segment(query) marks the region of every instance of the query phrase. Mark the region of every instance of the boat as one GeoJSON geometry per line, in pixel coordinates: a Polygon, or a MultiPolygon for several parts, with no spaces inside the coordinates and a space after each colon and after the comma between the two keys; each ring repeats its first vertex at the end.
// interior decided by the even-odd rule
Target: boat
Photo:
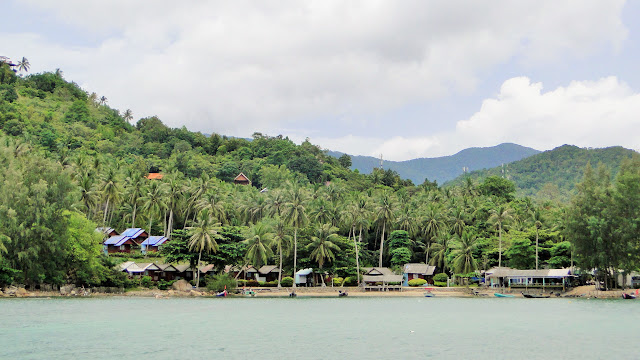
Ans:
{"type": "Polygon", "coordinates": [[[431,292],[425,292],[424,295],[424,297],[436,297],[434,296],[436,295],[431,292]]]}
{"type": "Polygon", "coordinates": [[[246,296],[248,296],[252,297],[256,296],[256,292],[251,290],[245,290],[244,292],[243,290],[243,294],[246,296]]]}
{"type": "Polygon", "coordinates": [[[215,295],[217,297],[226,297],[227,295],[227,291],[225,290],[221,292],[220,292],[215,295]]]}
{"type": "Polygon", "coordinates": [[[510,294],[495,293],[494,292],[494,296],[497,297],[513,298],[515,296],[510,294]]]}
{"type": "Polygon", "coordinates": [[[632,294],[624,293],[622,295],[623,300],[624,299],[636,299],[636,296],[632,294]]]}
{"type": "Polygon", "coordinates": [[[550,295],[546,295],[528,294],[522,293],[523,297],[528,298],[550,298],[550,295]]]}
{"type": "Polygon", "coordinates": [[[348,296],[348,294],[345,290],[345,292],[339,291],[338,297],[344,297],[348,296]]]}

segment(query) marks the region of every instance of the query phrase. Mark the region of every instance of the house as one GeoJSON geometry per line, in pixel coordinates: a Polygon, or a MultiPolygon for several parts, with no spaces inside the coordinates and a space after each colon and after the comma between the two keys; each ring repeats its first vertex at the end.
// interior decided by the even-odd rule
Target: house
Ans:
{"type": "Polygon", "coordinates": [[[141,250],[144,254],[147,250],[150,252],[156,252],[158,251],[160,246],[167,242],[169,239],[163,236],[149,236],[148,238],[141,242],[141,250]]]}
{"type": "Polygon", "coordinates": [[[159,268],[159,277],[161,280],[170,281],[176,279],[178,275],[178,271],[176,267],[174,265],[168,264],[156,264],[158,263],[154,264],[159,268]]]}
{"type": "Polygon", "coordinates": [[[393,290],[401,290],[402,287],[403,275],[396,275],[391,269],[384,267],[375,267],[371,268],[362,268],[365,272],[363,276],[364,290],[371,290],[386,291],[393,290]]]}
{"type": "Polygon", "coordinates": [[[251,185],[251,181],[249,180],[247,176],[242,173],[241,173],[235,178],[234,179],[234,184],[247,185],[251,185]]]}
{"type": "Polygon", "coordinates": [[[485,271],[485,283],[493,287],[517,287],[524,288],[561,289],[564,291],[570,284],[574,276],[569,268],[561,269],[524,270],[514,269],[506,267],[496,267],[485,271]]]}
{"type": "Polygon", "coordinates": [[[130,253],[133,247],[139,245],[135,241],[128,236],[122,235],[115,235],[117,236],[112,236],[105,240],[103,244],[103,248],[106,254],[115,253],[130,253]]]}
{"type": "Polygon", "coordinates": [[[403,272],[404,279],[403,284],[404,286],[408,286],[408,281],[415,279],[422,279],[426,280],[429,284],[433,285],[433,276],[437,267],[420,263],[409,263],[404,265],[403,272]]]}
{"type": "Polygon", "coordinates": [[[153,263],[137,263],[129,261],[124,263],[120,264],[121,271],[127,272],[130,277],[150,276],[154,282],[159,280],[160,268],[153,263]]]}
{"type": "Polygon", "coordinates": [[[163,174],[159,173],[150,173],[144,178],[151,180],[162,180],[163,178],[163,174]]]}
{"type": "Polygon", "coordinates": [[[148,233],[143,229],[139,228],[129,228],[122,232],[121,236],[125,236],[130,238],[138,245],[140,245],[143,241],[149,237],[148,233]]]}
{"type": "Polygon", "coordinates": [[[261,281],[268,282],[272,281],[276,281],[278,280],[279,268],[277,265],[265,265],[258,269],[257,281],[261,281]]]}
{"type": "Polygon", "coordinates": [[[305,268],[307,269],[302,269],[296,272],[295,275],[295,280],[296,286],[313,286],[313,273],[312,275],[313,269],[311,268],[305,268]]]}
{"type": "Polygon", "coordinates": [[[185,264],[187,265],[173,265],[176,270],[176,277],[177,279],[181,279],[190,280],[194,278],[193,275],[193,269],[189,266],[191,265],[185,264]]]}
{"type": "Polygon", "coordinates": [[[95,231],[103,234],[108,237],[110,237],[119,235],[119,234],[115,229],[108,227],[97,227],[95,231]]]}

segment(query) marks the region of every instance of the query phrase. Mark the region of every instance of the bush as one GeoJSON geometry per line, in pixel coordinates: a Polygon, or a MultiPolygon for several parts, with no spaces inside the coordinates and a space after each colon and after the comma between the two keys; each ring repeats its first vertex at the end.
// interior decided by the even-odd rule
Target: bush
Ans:
{"type": "Polygon", "coordinates": [[[341,286],[343,284],[344,280],[344,279],[340,277],[332,278],[333,286],[341,286]]]}
{"type": "Polygon", "coordinates": [[[428,282],[424,279],[417,278],[419,279],[413,279],[408,281],[408,285],[412,287],[416,287],[421,286],[427,283],[428,282]]]}
{"type": "Polygon", "coordinates": [[[433,278],[434,282],[445,282],[445,284],[448,278],[448,275],[445,273],[439,273],[435,275],[434,276],[433,278]]]}
{"type": "Polygon", "coordinates": [[[237,284],[238,287],[242,287],[247,286],[247,280],[241,279],[240,280],[236,280],[237,284]]]}
{"type": "Polygon", "coordinates": [[[278,281],[276,280],[268,282],[264,282],[261,286],[268,287],[277,287],[278,281]]]}
{"type": "Polygon", "coordinates": [[[176,280],[164,281],[166,280],[159,280],[157,283],[157,285],[158,289],[162,290],[166,290],[170,288],[171,286],[176,280]]]}
{"type": "Polygon", "coordinates": [[[444,282],[435,281],[434,284],[437,287],[445,287],[448,285],[446,284],[448,283],[444,282]]]}
{"type": "Polygon", "coordinates": [[[289,287],[293,286],[293,281],[295,280],[291,277],[283,277],[281,281],[281,286],[285,287],[289,287]]]}
{"type": "Polygon", "coordinates": [[[143,276],[141,280],[141,284],[143,287],[150,288],[153,284],[152,278],[149,276],[143,276]]]}
{"type": "Polygon", "coordinates": [[[208,276],[206,278],[207,282],[206,287],[208,290],[213,291],[220,292],[226,289],[228,292],[232,292],[237,286],[237,282],[231,275],[227,274],[218,274],[220,275],[208,276]]]}
{"type": "Polygon", "coordinates": [[[354,276],[349,276],[345,278],[344,279],[343,284],[346,286],[357,286],[357,278],[354,276]]]}
{"type": "Polygon", "coordinates": [[[255,287],[261,286],[260,285],[260,283],[256,280],[247,280],[246,282],[246,286],[255,287]]]}

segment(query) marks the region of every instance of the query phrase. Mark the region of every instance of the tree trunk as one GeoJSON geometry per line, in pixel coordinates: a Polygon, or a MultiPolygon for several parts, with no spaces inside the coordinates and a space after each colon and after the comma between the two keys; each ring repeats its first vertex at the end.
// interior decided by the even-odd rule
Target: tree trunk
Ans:
{"type": "Polygon", "coordinates": [[[281,245],[279,247],[279,267],[278,282],[278,286],[279,290],[281,288],[282,272],[283,252],[282,251],[282,242],[281,245]]]}
{"type": "Polygon", "coordinates": [[[539,231],[537,227],[536,228],[536,270],[538,270],[538,251],[539,235],[539,231]]]}
{"type": "Polygon", "coordinates": [[[201,255],[202,251],[201,249],[199,253],[198,264],[196,268],[197,273],[196,288],[200,288],[199,287],[200,271],[199,271],[201,259],[201,255]]]}
{"type": "Polygon", "coordinates": [[[501,223],[499,223],[499,267],[501,267],[501,263],[502,245],[502,238],[501,223]]]}
{"type": "Polygon", "coordinates": [[[380,249],[379,263],[379,267],[382,267],[383,259],[384,242],[384,238],[386,227],[386,222],[383,222],[383,227],[381,236],[380,249]]]}
{"type": "Polygon", "coordinates": [[[171,234],[173,225],[173,209],[170,210],[170,211],[168,223],[167,230],[165,233],[165,238],[166,236],[169,240],[171,238],[171,234]]]}
{"type": "Polygon", "coordinates": [[[107,211],[108,211],[109,201],[111,199],[107,198],[107,202],[105,206],[105,208],[103,220],[103,227],[106,227],[107,211]]]}
{"type": "Polygon", "coordinates": [[[132,223],[131,227],[134,228],[135,228],[135,222],[137,207],[137,203],[134,203],[134,207],[132,217],[132,223]]]}
{"type": "Polygon", "coordinates": [[[432,244],[428,243],[426,247],[425,261],[425,265],[426,263],[428,266],[429,260],[430,245],[432,244]]]}
{"type": "MultiPolygon", "coordinates": [[[[358,243],[356,243],[355,231],[355,227],[354,229],[354,233],[355,253],[356,257],[357,275],[357,286],[360,286],[360,274],[358,248],[358,243]]],[[[362,234],[362,226],[360,226],[359,237],[359,241],[357,242],[361,242],[362,234]]]]}
{"type": "Polygon", "coordinates": [[[295,275],[296,277],[297,256],[297,228],[298,227],[294,228],[294,255],[293,274],[293,279],[294,277],[293,285],[294,290],[296,287],[296,280],[295,275]]]}

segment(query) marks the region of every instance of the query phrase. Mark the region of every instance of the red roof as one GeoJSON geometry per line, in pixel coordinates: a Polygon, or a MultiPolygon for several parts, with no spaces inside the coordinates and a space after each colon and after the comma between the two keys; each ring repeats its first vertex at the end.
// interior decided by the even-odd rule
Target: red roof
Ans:
{"type": "Polygon", "coordinates": [[[146,177],[147,179],[154,180],[161,180],[163,178],[163,174],[159,173],[149,173],[146,177]]]}

